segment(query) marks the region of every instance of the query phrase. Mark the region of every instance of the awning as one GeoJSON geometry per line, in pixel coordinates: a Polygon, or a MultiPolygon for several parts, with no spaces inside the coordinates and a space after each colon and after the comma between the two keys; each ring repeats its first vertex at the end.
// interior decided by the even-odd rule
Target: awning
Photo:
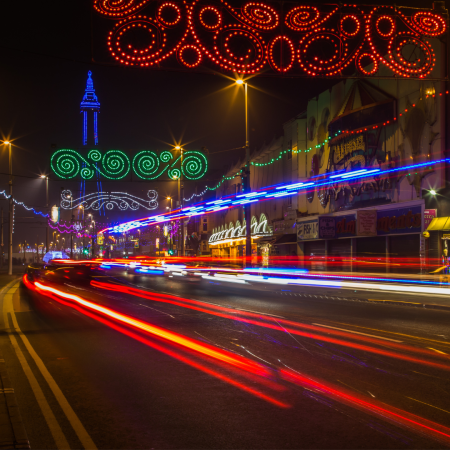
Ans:
{"type": "Polygon", "coordinates": [[[285,234],[276,239],[276,241],[272,244],[275,245],[283,245],[296,244],[297,242],[297,235],[295,234],[285,234]]]}
{"type": "Polygon", "coordinates": [[[442,217],[438,218],[434,218],[428,226],[426,231],[450,231],[450,217],[442,217]]]}

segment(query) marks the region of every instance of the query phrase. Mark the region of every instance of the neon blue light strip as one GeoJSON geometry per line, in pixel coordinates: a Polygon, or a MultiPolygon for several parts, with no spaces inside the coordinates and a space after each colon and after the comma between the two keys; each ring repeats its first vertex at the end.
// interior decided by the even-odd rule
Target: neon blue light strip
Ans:
{"type": "Polygon", "coordinates": [[[87,111],[83,111],[83,145],[87,145],[87,111]]]}
{"type": "Polygon", "coordinates": [[[162,215],[152,216],[137,220],[120,224],[103,230],[115,233],[128,231],[142,226],[151,225],[155,223],[170,221],[191,216],[205,214],[227,209],[233,207],[275,198],[296,194],[307,189],[312,186],[316,187],[320,186],[331,185],[340,181],[344,180],[369,177],[375,175],[384,175],[396,172],[403,171],[407,172],[417,168],[450,162],[450,158],[415,164],[407,166],[384,170],[378,169],[367,170],[360,169],[353,172],[344,172],[338,175],[324,174],[325,178],[316,182],[308,181],[301,183],[293,183],[289,185],[267,187],[260,191],[255,191],[247,194],[230,196],[207,203],[201,202],[183,210],[178,210],[162,215]],[[286,190],[279,192],[282,189],[286,190]]]}
{"type": "Polygon", "coordinates": [[[98,139],[97,122],[97,111],[95,111],[94,114],[94,139],[95,145],[98,145],[98,139]]]}

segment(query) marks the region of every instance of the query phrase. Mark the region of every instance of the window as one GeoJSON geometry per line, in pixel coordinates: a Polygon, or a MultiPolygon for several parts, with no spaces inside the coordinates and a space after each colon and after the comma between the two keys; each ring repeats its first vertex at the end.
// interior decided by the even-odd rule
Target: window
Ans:
{"type": "Polygon", "coordinates": [[[287,197],[287,203],[288,207],[291,207],[292,205],[292,196],[288,196],[290,197],[287,197]]]}
{"type": "Polygon", "coordinates": [[[207,223],[203,223],[203,231],[205,231],[206,233],[207,229],[207,223]]]}

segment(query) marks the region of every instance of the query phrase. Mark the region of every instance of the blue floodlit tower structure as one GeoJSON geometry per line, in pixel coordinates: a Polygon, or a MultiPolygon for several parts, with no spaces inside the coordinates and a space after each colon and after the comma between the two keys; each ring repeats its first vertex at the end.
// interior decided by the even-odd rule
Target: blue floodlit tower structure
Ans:
{"type": "Polygon", "coordinates": [[[100,111],[100,105],[93,85],[92,72],[89,70],[85,93],[80,104],[80,108],[83,115],[83,146],[98,146],[98,114],[100,111]]]}

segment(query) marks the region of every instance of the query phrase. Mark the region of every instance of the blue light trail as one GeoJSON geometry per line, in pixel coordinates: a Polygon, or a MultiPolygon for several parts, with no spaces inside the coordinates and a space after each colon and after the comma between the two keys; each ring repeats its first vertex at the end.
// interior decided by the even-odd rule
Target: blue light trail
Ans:
{"type": "Polygon", "coordinates": [[[401,171],[407,172],[414,169],[427,166],[439,165],[450,162],[450,158],[440,159],[440,160],[424,162],[401,167],[383,170],[379,169],[359,169],[355,171],[323,174],[321,179],[316,176],[302,182],[298,182],[287,185],[278,185],[265,187],[258,191],[254,191],[249,193],[229,196],[213,201],[197,203],[187,208],[179,209],[166,213],[127,222],[101,230],[100,233],[123,233],[138,228],[151,225],[157,223],[164,222],[211,213],[242,205],[296,194],[302,191],[306,191],[310,188],[315,188],[323,186],[329,186],[342,181],[353,180],[373,176],[379,176],[401,171]]]}

